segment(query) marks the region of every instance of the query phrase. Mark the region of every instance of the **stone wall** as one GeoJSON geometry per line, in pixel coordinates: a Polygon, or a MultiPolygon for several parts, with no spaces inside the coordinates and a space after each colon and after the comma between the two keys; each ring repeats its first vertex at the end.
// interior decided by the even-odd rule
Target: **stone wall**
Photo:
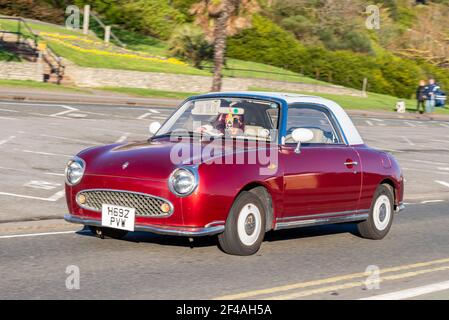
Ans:
{"type": "Polygon", "coordinates": [[[9,80],[24,80],[43,81],[43,66],[41,62],[35,62],[37,63],[29,62],[12,62],[0,61],[0,79],[9,80]]]}
{"type": "MultiPolygon", "coordinates": [[[[159,90],[186,92],[197,92],[201,93],[210,91],[212,82],[212,78],[207,76],[200,76],[177,74],[145,72],[124,70],[110,69],[90,68],[80,67],[68,61],[63,61],[66,66],[65,75],[76,85],[82,87],[118,87],[149,88],[159,90]]],[[[227,78],[223,78],[223,91],[243,91],[250,90],[251,87],[264,88],[274,91],[292,91],[317,93],[326,93],[357,96],[362,96],[361,91],[334,85],[320,85],[299,83],[250,78],[227,78]]],[[[29,62],[4,62],[0,61],[0,79],[30,80],[39,81],[43,81],[43,66],[42,62],[33,63],[29,62]]]]}
{"type": "MultiPolygon", "coordinates": [[[[80,67],[70,63],[66,64],[66,73],[77,86],[86,87],[122,87],[149,88],[159,90],[186,92],[206,92],[210,91],[212,81],[212,77],[177,74],[145,72],[124,70],[89,68],[80,67]]],[[[326,93],[358,96],[362,96],[361,91],[334,85],[330,86],[298,83],[249,78],[223,78],[223,91],[243,91],[248,90],[252,87],[265,88],[275,91],[293,91],[319,93],[326,93]]]]}

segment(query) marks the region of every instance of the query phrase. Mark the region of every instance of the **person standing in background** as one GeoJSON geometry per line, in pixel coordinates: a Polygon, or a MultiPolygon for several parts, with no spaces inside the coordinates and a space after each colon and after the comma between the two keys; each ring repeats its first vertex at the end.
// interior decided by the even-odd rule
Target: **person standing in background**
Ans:
{"type": "Polygon", "coordinates": [[[417,112],[420,112],[418,113],[423,114],[425,111],[426,105],[425,107],[426,99],[426,84],[425,80],[421,80],[419,83],[419,85],[416,92],[417,106],[417,112]],[[422,106],[422,111],[421,109],[422,106]]]}
{"type": "Polygon", "coordinates": [[[430,80],[429,78],[429,83],[425,90],[426,94],[426,112],[431,114],[434,110],[435,104],[436,93],[439,89],[439,86],[436,84],[435,79],[431,78],[430,80]]]}

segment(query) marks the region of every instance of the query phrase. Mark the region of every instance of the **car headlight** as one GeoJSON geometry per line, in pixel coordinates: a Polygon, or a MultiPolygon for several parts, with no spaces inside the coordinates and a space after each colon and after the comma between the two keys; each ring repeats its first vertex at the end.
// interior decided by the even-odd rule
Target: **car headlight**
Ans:
{"type": "Polygon", "coordinates": [[[81,180],[84,174],[85,168],[85,161],[82,159],[78,157],[74,157],[68,162],[66,167],[65,174],[67,184],[71,185],[75,185],[79,183],[81,180]]]}
{"type": "Polygon", "coordinates": [[[198,175],[196,168],[189,168],[179,168],[174,170],[171,174],[168,180],[169,189],[175,194],[179,196],[184,197],[189,195],[194,192],[198,185],[199,180],[198,175]]]}

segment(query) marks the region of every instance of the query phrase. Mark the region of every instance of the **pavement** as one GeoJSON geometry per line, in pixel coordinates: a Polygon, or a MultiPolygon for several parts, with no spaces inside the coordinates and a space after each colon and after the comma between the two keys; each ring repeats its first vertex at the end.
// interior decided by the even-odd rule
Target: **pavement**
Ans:
{"type": "Polygon", "coordinates": [[[360,114],[351,114],[366,144],[393,153],[402,166],[406,180],[405,200],[407,207],[405,213],[396,216],[390,235],[382,241],[369,241],[358,237],[352,224],[335,225],[274,232],[268,234],[260,252],[253,257],[236,257],[227,255],[217,249],[214,237],[195,239],[192,244],[188,239],[132,232],[124,241],[97,238],[79,226],[66,223],[61,219],[66,210],[63,190],[64,184],[63,170],[69,157],[87,147],[120,141],[142,140],[148,137],[148,125],[153,121],[162,121],[174,111],[173,107],[149,99],[144,107],[116,104],[63,103],[0,101],[0,275],[0,299],[80,299],[207,299],[214,298],[237,299],[358,299],[395,293],[397,297],[436,299],[449,299],[449,287],[443,286],[449,279],[449,123],[441,120],[391,118],[360,114]],[[67,289],[66,281],[73,267],[80,271],[80,289],[67,289]]]}

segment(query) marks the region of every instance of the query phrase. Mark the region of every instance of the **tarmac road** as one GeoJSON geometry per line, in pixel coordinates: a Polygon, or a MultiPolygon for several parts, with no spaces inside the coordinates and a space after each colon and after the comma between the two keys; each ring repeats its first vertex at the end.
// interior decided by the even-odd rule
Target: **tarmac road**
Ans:
{"type": "Polygon", "coordinates": [[[384,241],[367,241],[357,236],[353,225],[326,226],[269,233],[260,252],[254,257],[234,257],[226,255],[216,248],[214,238],[196,239],[192,244],[186,239],[134,233],[124,241],[94,238],[88,231],[73,233],[81,228],[58,220],[66,211],[63,190],[63,170],[68,158],[82,149],[90,146],[128,140],[142,140],[148,136],[148,124],[153,121],[163,121],[174,109],[156,105],[144,107],[93,105],[67,105],[0,101],[0,275],[0,299],[28,298],[85,299],[108,298],[167,299],[216,298],[355,299],[394,292],[393,297],[449,299],[449,262],[449,122],[353,117],[355,122],[367,144],[393,153],[401,163],[406,179],[406,213],[397,216],[391,233],[384,241]],[[59,221],[56,227],[41,227],[49,233],[36,235],[13,229],[3,233],[1,227],[22,221],[45,220],[59,221]],[[66,268],[71,265],[78,267],[80,272],[80,289],[66,289],[66,268]],[[367,267],[372,276],[365,274],[367,267]]]}

